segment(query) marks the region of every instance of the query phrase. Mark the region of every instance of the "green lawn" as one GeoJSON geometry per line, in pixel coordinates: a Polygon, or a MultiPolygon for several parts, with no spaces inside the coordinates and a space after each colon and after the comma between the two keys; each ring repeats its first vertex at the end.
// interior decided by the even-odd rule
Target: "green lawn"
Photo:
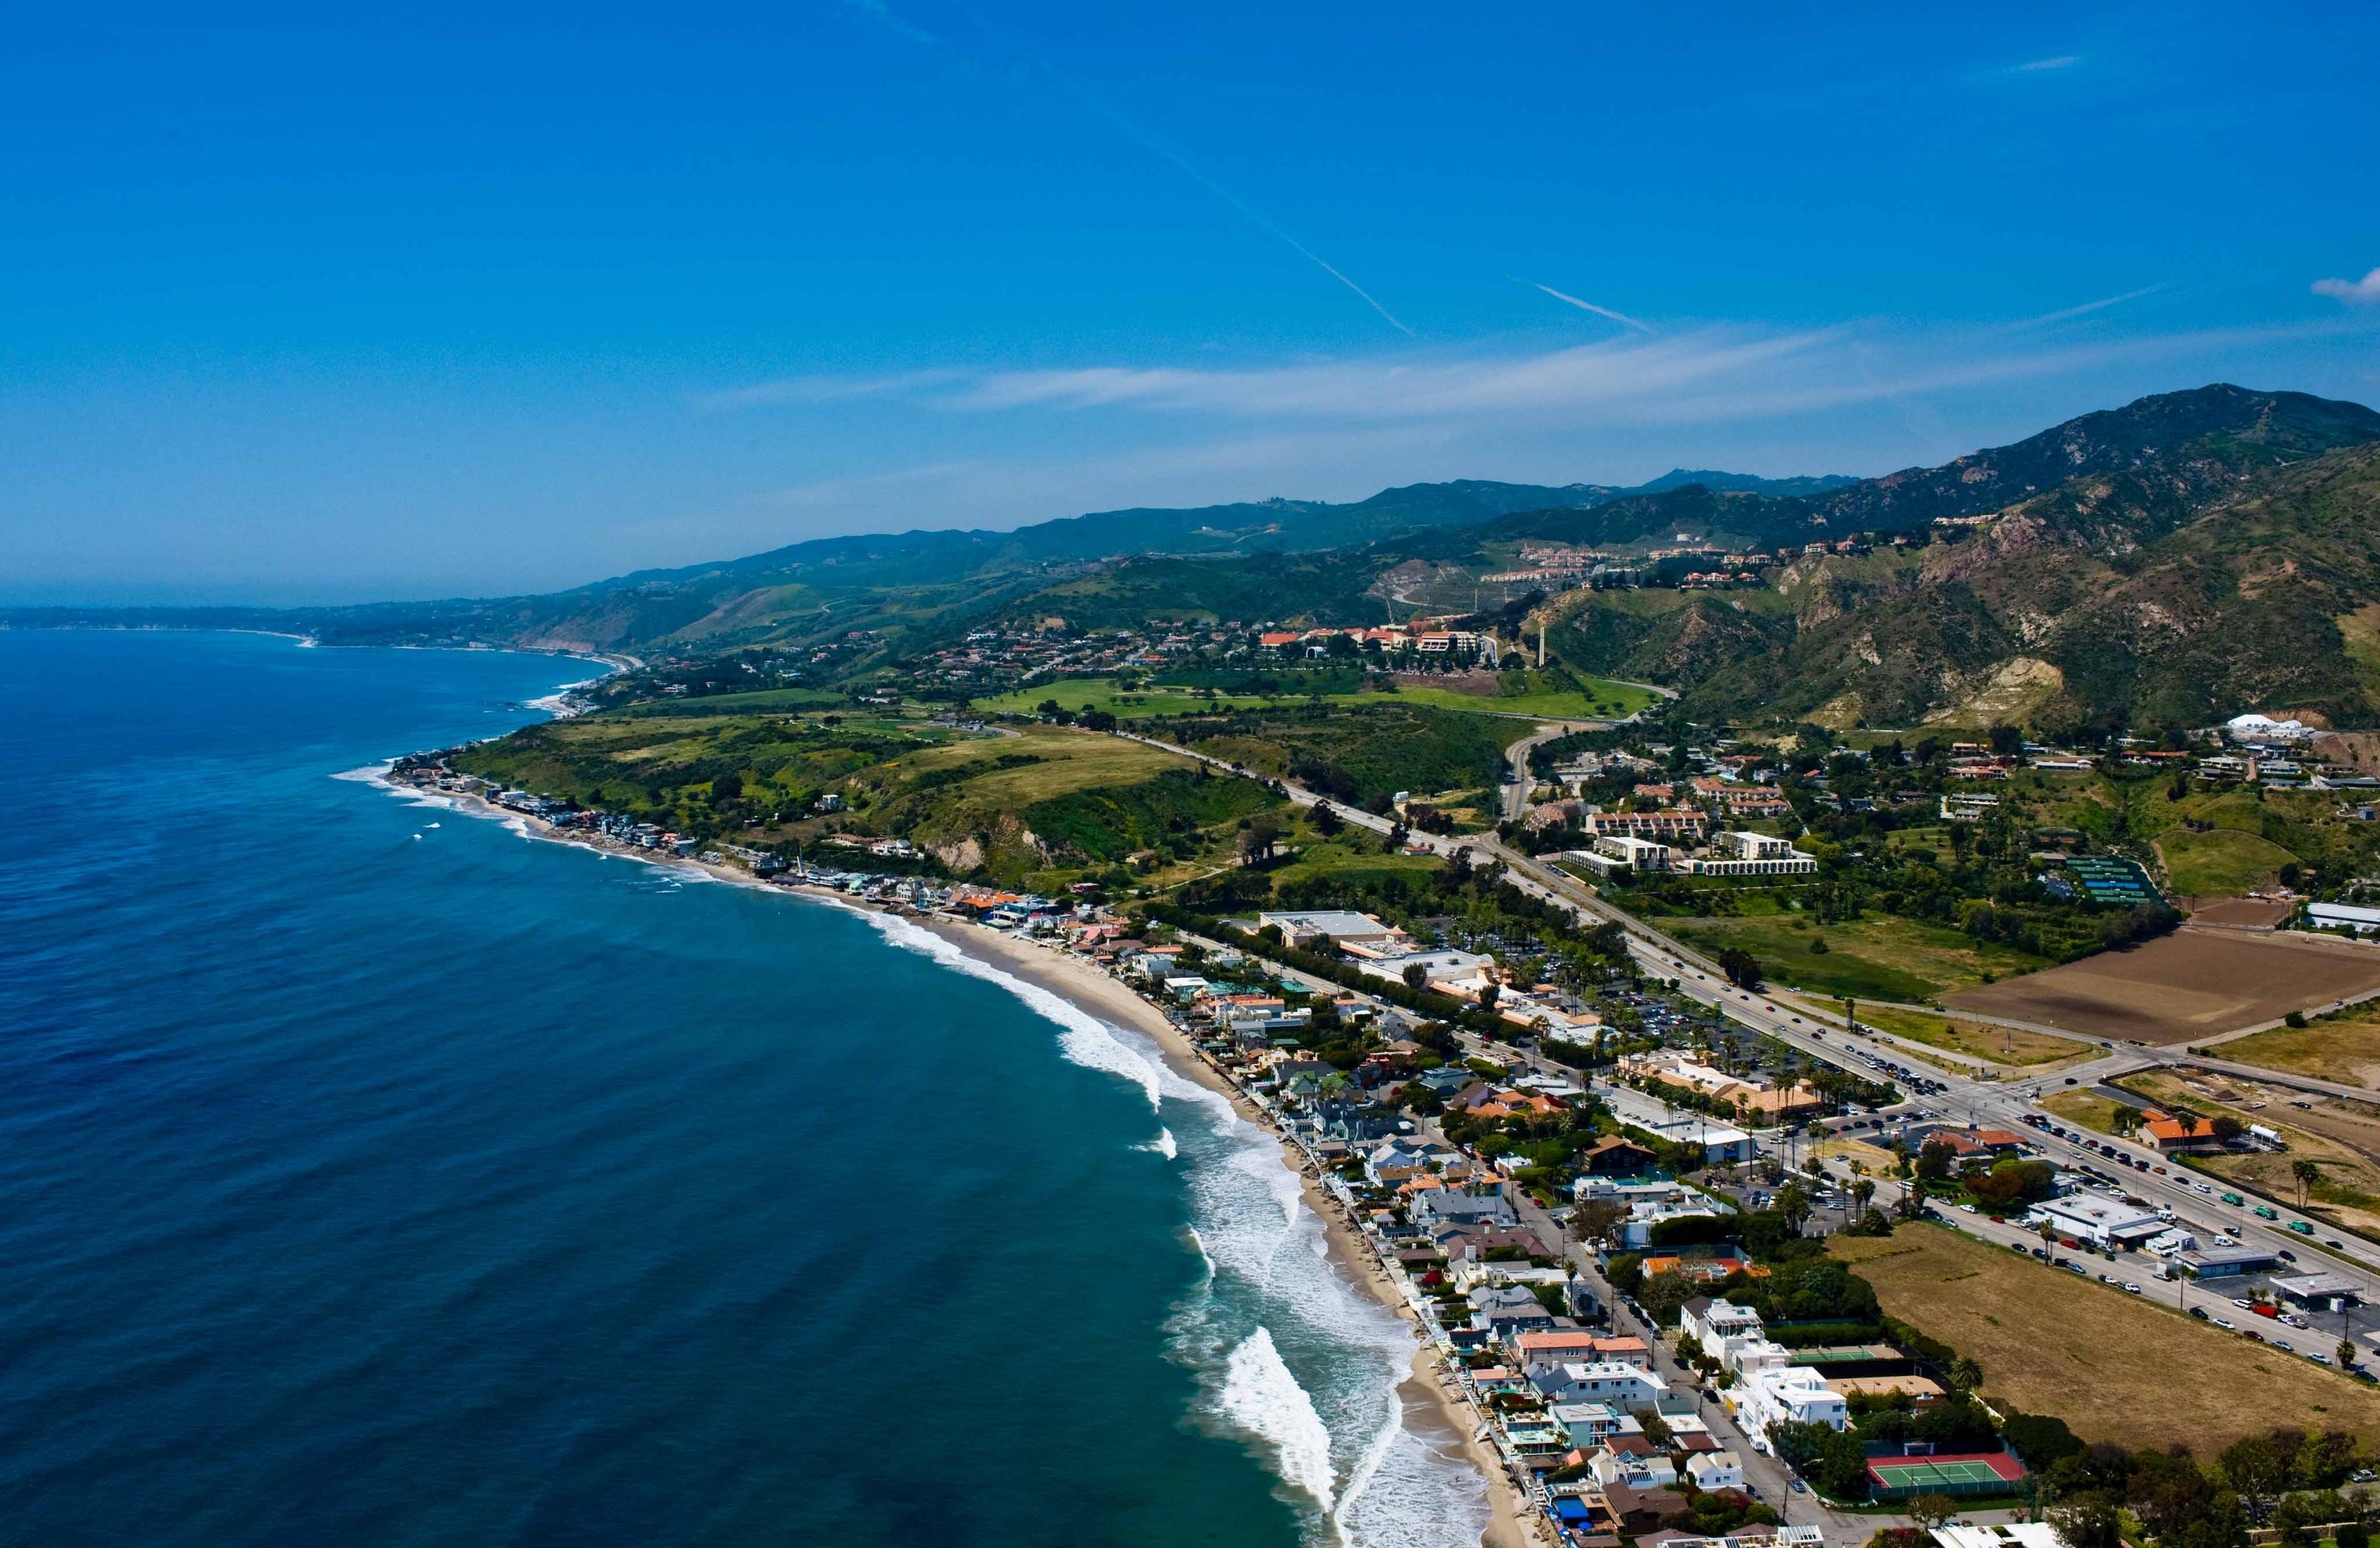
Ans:
{"type": "Polygon", "coordinates": [[[1645,689],[1594,677],[1583,692],[1536,692],[1524,695],[1489,697],[1465,694],[1447,689],[1401,685],[1394,698],[1431,707],[1463,712],[1580,719],[1625,717],[1658,701],[1658,695],[1645,689]]]}
{"type": "Polygon", "coordinates": [[[2281,866],[2297,861],[2298,856],[2257,835],[2228,826],[2202,832],[2180,828],[2167,831],[2156,841],[2172,891],[2179,896],[2203,897],[2236,896],[2276,879],[2281,866]]]}
{"type": "Polygon", "coordinates": [[[1211,698],[1186,689],[1154,687],[1123,692],[1114,677],[1062,679],[974,701],[976,710],[988,713],[1033,714],[1041,703],[1054,699],[1066,711],[1081,713],[1087,706],[1129,719],[1196,711],[1260,707],[1269,704],[1301,702],[1295,699],[1271,699],[1256,695],[1217,695],[1211,698]]]}
{"type": "MultiPolygon", "coordinates": [[[[1305,694],[1270,698],[1259,695],[1218,693],[1211,698],[1195,689],[1158,685],[1123,692],[1114,677],[1062,679],[975,701],[976,710],[988,713],[1033,713],[1042,702],[1054,699],[1063,709],[1079,713],[1086,705],[1128,719],[1184,713],[1302,703],[1305,694]]],[[[1595,678],[1584,692],[1541,692],[1512,696],[1472,695],[1443,689],[1401,686],[1395,692],[1326,695],[1327,702],[1357,706],[1388,701],[1468,713],[1507,716],[1590,719],[1618,717],[1635,713],[1659,697],[1647,689],[1595,678]]]]}
{"type": "Polygon", "coordinates": [[[1318,841],[1305,845],[1293,860],[1272,873],[1277,886],[1324,876],[1353,883],[1375,880],[1392,873],[1427,874],[1441,869],[1445,862],[1435,856],[1390,855],[1347,846],[1343,841],[1318,841]]]}
{"type": "Polygon", "coordinates": [[[1958,932],[1896,918],[1871,918],[1853,922],[1819,925],[1798,913],[1744,918],[1694,918],[1663,921],[1670,932],[1707,953],[1736,945],[1755,955],[1769,977],[1780,984],[1840,997],[1925,1002],[1950,991],[1982,983],[1985,974],[2006,978],[2048,966],[2047,961],[1997,944],[1979,942],[1958,932]],[[1823,939],[1828,950],[1814,953],[1812,943],[1823,939]]]}

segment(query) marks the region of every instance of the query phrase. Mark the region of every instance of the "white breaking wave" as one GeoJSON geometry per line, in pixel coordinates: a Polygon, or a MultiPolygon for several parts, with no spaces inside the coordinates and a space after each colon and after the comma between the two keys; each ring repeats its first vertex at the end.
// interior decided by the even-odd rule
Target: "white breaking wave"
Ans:
{"type": "Polygon", "coordinates": [[[1050,991],[974,957],[944,938],[905,919],[870,910],[862,915],[893,945],[919,954],[963,973],[1001,985],[1034,1011],[1061,1028],[1060,1049],[1072,1063],[1116,1076],[1140,1087],[1153,1113],[1159,1109],[1165,1093],[1166,1071],[1160,1062],[1134,1049],[1117,1035],[1117,1030],[1050,991]]]}
{"type": "Polygon", "coordinates": [[[1158,1139],[1146,1143],[1139,1148],[1160,1154],[1169,1160],[1176,1159],[1178,1155],[1178,1144],[1171,1129],[1161,1126],[1158,1139]]]}
{"type": "Polygon", "coordinates": [[[1230,1354],[1220,1402],[1226,1416],[1271,1444],[1278,1457],[1278,1470],[1286,1481],[1314,1496],[1324,1511],[1331,1509],[1335,1497],[1332,1439],[1311,1397],[1284,1363],[1268,1328],[1260,1326],[1230,1354]]]}

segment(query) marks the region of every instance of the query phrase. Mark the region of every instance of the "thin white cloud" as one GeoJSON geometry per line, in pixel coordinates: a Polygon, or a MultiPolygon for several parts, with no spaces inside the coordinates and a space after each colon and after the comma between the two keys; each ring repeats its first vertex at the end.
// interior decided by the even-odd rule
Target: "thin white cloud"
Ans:
{"type": "Polygon", "coordinates": [[[2037,59],[2019,64],[2010,67],[2010,73],[2025,74],[2065,70],[2082,64],[2082,56],[2074,55],[2062,55],[2037,59]]]}
{"type": "Polygon", "coordinates": [[[711,395],[715,406],[825,403],[868,395],[940,416],[1146,413],[1282,426],[1481,424],[1506,421],[1546,429],[1592,425],[1712,423],[1777,419],[1952,389],[2030,379],[2051,379],[2115,365],[2174,360],[2332,334],[2354,324],[2336,323],[2140,335],[2050,346],[2003,328],[1898,334],[1877,325],[1791,332],[1718,327],[1656,337],[1637,335],[1548,351],[1409,349],[1366,359],[1291,362],[1238,368],[1115,364],[1036,370],[918,372],[856,384],[847,378],[796,379],[711,395]]]}
{"type": "Polygon", "coordinates": [[[2019,321],[2007,325],[2011,328],[2024,328],[2051,324],[2073,319],[2144,298],[2166,288],[2166,284],[2160,283],[2019,321]]]}
{"type": "Polygon", "coordinates": [[[969,380],[968,373],[953,368],[937,368],[874,376],[820,375],[780,379],[698,395],[692,399],[697,408],[714,410],[777,405],[820,404],[863,397],[907,394],[929,388],[951,385],[969,380]]]}
{"type": "Polygon", "coordinates": [[[1568,305],[1649,335],[1655,332],[1649,325],[1618,311],[1568,294],[1536,281],[1524,281],[1545,294],[1568,305]]]}
{"type": "Polygon", "coordinates": [[[2315,282],[2312,287],[2313,293],[2335,299],[2351,305],[2380,304],[2380,267],[2375,267],[2359,280],[2326,278],[2315,282]]]}
{"type": "Polygon", "coordinates": [[[1110,366],[991,373],[941,400],[943,407],[973,410],[1012,409],[1040,406],[1078,408],[1132,406],[1176,411],[1372,421],[1585,407],[1670,393],[1709,379],[1768,370],[1828,336],[1823,333],[1754,335],[1718,331],[1660,339],[1619,341],[1531,354],[1402,353],[1377,359],[1237,370],[1110,366]]]}

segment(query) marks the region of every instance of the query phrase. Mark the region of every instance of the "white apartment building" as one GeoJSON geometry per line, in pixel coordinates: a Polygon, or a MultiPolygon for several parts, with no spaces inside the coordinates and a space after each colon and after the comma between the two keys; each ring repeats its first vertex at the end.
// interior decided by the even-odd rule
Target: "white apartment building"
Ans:
{"type": "Polygon", "coordinates": [[[1808,874],[1817,871],[1816,859],[1793,848],[1790,839],[1734,829],[1713,835],[1709,854],[1690,859],[1687,869],[1694,874],[1725,876],[1808,874]]]}

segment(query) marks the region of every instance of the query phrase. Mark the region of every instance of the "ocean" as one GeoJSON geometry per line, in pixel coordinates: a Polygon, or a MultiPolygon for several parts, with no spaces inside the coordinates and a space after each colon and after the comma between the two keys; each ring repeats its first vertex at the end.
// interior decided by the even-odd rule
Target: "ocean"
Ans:
{"type": "Polygon", "coordinates": [[[1329,1543],[1435,1548],[1475,1542],[1488,1510],[1477,1476],[1401,1425],[1393,1389],[1414,1348],[1405,1328],[1335,1272],[1273,1140],[1159,1060],[1155,1048],[903,922],[545,842],[373,782],[380,760],[521,725],[586,663],[508,652],[305,649],[286,639],[237,634],[0,631],[0,808],[12,826],[0,898],[0,1541],[34,1543],[1329,1543]]]}

